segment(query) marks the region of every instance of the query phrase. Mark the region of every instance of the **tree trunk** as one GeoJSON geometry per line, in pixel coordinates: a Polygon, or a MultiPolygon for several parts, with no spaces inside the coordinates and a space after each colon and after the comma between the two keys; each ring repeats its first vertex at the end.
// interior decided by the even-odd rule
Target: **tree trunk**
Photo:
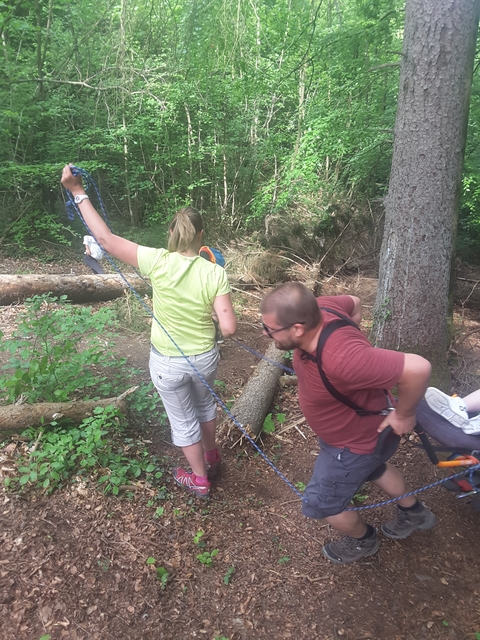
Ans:
{"type": "MultiPolygon", "coordinates": [[[[98,275],[76,276],[25,274],[27,275],[0,275],[0,305],[7,305],[22,301],[28,297],[50,293],[55,296],[67,295],[68,299],[76,303],[109,300],[122,296],[127,285],[121,276],[108,274],[98,275]]],[[[149,293],[151,289],[148,283],[138,276],[127,274],[126,278],[129,284],[140,294],[149,293]]]]}
{"type": "Polygon", "coordinates": [[[395,127],[395,138],[389,189],[385,202],[385,228],[381,251],[379,280],[374,318],[374,340],[377,346],[422,354],[432,362],[436,379],[445,381],[447,372],[446,353],[448,345],[448,319],[451,314],[451,268],[454,250],[470,94],[479,12],[479,0],[407,0],[398,103],[395,127]]]}
{"type": "MultiPolygon", "coordinates": [[[[231,408],[231,412],[243,427],[249,427],[252,433],[256,436],[261,432],[264,421],[274,397],[279,379],[282,374],[282,369],[269,363],[265,360],[261,360],[254,373],[250,378],[241,394],[231,408]]],[[[278,350],[273,341],[264,356],[279,364],[285,364],[285,352],[278,350]]],[[[221,426],[222,431],[231,422],[227,419],[221,426]]]]}
{"type": "Polygon", "coordinates": [[[30,427],[36,427],[64,418],[78,424],[84,419],[91,416],[96,407],[102,407],[113,406],[119,409],[122,413],[126,413],[126,403],[123,396],[99,400],[79,401],[60,403],[44,403],[0,406],[0,432],[10,431],[15,432],[20,432],[30,427]]]}

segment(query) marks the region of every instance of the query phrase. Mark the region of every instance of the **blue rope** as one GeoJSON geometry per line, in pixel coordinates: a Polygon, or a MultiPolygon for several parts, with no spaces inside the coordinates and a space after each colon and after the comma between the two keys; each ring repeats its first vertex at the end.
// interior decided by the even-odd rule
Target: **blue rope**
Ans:
{"type": "MultiPolygon", "coordinates": [[[[105,250],[101,247],[110,263],[120,276],[128,287],[174,345],[181,355],[189,364],[193,370],[228,416],[239,429],[243,435],[253,446],[265,461],[302,501],[306,501],[304,497],[264,453],[223,402],[175,341],[135,289],[128,281],[122,272],[113,261],[105,250]]],[[[370,505],[346,509],[346,511],[363,511],[391,504],[410,496],[415,495],[433,487],[437,486],[457,477],[464,476],[466,471],[456,474],[396,498],[370,505]]],[[[99,190],[91,175],[86,171],[77,167],[72,167],[72,174],[76,176],[81,175],[86,184],[85,191],[91,185],[96,193],[106,225],[111,229],[99,190]]],[[[74,219],[75,212],[91,235],[97,241],[74,202],[72,194],[66,189],[68,197],[66,203],[68,216],[70,220],[74,219]]],[[[240,346],[270,363],[294,374],[293,370],[272,360],[234,339],[232,340],[240,346]]],[[[480,464],[471,468],[469,477],[473,479],[473,472],[480,468],[480,464]]]]}
{"type": "MultiPolygon", "coordinates": [[[[367,510],[391,504],[401,500],[404,498],[412,496],[444,483],[455,478],[463,476],[468,472],[462,471],[457,474],[448,476],[448,477],[403,495],[399,497],[371,505],[367,505],[359,507],[344,509],[347,511],[360,511],[367,510]]],[[[267,357],[263,354],[244,344],[241,341],[231,338],[237,345],[260,358],[277,367],[281,368],[291,374],[295,375],[295,371],[267,357]]],[[[480,468],[480,465],[469,468],[469,480],[472,487],[475,487],[473,480],[473,473],[480,468]]],[[[474,488],[475,493],[480,492],[480,490],[474,488]]],[[[302,495],[302,501],[306,500],[302,495]]]]}
{"type": "MultiPolygon", "coordinates": [[[[254,447],[269,465],[284,481],[296,494],[299,498],[303,500],[303,496],[288,480],[282,473],[264,453],[222,401],[216,393],[197,369],[161,323],[140,295],[128,281],[120,270],[111,259],[102,247],[107,258],[117,272],[122,278],[128,287],[159,326],[183,357],[187,361],[194,372],[207,388],[218,403],[233,422],[240,430],[245,437],[254,447]]],[[[73,201],[72,194],[66,190],[69,195],[69,202],[91,235],[96,239],[83,218],[78,208],[73,201]]],[[[73,175],[88,175],[88,180],[94,187],[100,202],[101,202],[101,197],[92,178],[87,172],[76,167],[72,167],[72,171],[78,171],[73,175]]],[[[103,202],[101,205],[102,213],[104,212],[103,202]]]]}
{"type": "Polygon", "coordinates": [[[245,345],[240,341],[234,338],[230,339],[245,350],[275,366],[282,369],[290,374],[295,375],[295,371],[291,368],[287,367],[286,366],[271,359],[257,351],[252,348],[245,345]]]}
{"type": "MultiPolygon", "coordinates": [[[[130,284],[116,264],[98,241],[88,226],[83,217],[78,206],[74,201],[73,195],[69,190],[65,189],[68,198],[65,202],[68,218],[73,221],[76,213],[87,230],[89,235],[93,237],[102,251],[107,260],[114,269],[122,278],[128,287],[132,288],[130,284]]],[[[90,174],[85,170],[75,166],[71,166],[72,175],[76,176],[81,175],[85,186],[85,192],[91,188],[95,191],[102,214],[104,220],[110,230],[112,230],[100,192],[95,182],[90,174]]],[[[136,274],[145,282],[150,286],[150,283],[133,267],[136,274]]]]}
{"type": "MultiPolygon", "coordinates": [[[[112,230],[102,198],[98,188],[95,182],[89,173],[85,170],[78,167],[72,166],[71,169],[72,175],[76,177],[80,175],[84,181],[85,191],[88,191],[90,187],[95,191],[102,213],[103,218],[110,230],[112,230]]],[[[67,216],[72,222],[75,218],[75,214],[77,214],[92,237],[95,237],[91,233],[77,205],[75,204],[73,196],[69,190],[65,189],[68,196],[66,203],[67,216]]]]}
{"type": "MultiPolygon", "coordinates": [[[[463,471],[440,480],[416,490],[410,492],[399,497],[370,505],[346,509],[346,511],[360,511],[367,510],[392,504],[400,500],[420,493],[429,489],[440,485],[448,481],[458,477],[465,476],[466,472],[464,469],[463,471]]],[[[473,479],[473,471],[480,469],[480,464],[471,467],[469,477],[473,479]]],[[[471,482],[473,488],[473,482],[471,482]]]]}

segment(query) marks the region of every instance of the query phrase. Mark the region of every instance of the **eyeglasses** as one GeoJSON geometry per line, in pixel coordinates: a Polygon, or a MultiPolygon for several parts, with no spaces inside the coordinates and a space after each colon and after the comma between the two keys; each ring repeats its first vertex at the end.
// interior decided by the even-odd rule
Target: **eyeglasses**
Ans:
{"type": "Polygon", "coordinates": [[[272,338],[275,333],[286,330],[292,327],[297,324],[305,324],[305,322],[296,322],[284,327],[276,329],[273,329],[269,327],[262,322],[262,327],[264,331],[268,336],[268,337],[272,338]]]}

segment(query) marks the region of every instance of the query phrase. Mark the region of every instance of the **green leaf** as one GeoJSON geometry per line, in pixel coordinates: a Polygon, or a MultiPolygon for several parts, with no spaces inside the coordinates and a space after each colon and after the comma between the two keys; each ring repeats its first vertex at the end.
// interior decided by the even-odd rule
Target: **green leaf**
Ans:
{"type": "Polygon", "coordinates": [[[148,557],[146,561],[147,566],[148,565],[155,564],[156,561],[154,557],[148,557]]]}
{"type": "Polygon", "coordinates": [[[275,430],[275,426],[272,418],[272,414],[270,412],[266,417],[263,424],[263,431],[268,434],[274,432],[275,430]]]}
{"type": "Polygon", "coordinates": [[[199,530],[195,535],[193,539],[193,540],[196,545],[200,545],[201,539],[203,537],[205,532],[203,530],[199,530]]]}
{"type": "Polygon", "coordinates": [[[235,570],[235,568],[236,567],[233,566],[229,567],[224,577],[223,576],[223,581],[226,585],[230,584],[231,579],[233,574],[235,570]]]}

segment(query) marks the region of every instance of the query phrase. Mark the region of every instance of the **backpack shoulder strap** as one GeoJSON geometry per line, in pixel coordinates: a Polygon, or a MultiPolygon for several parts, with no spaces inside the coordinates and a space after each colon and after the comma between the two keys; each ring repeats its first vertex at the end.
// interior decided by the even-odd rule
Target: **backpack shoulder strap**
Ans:
{"type": "Polygon", "coordinates": [[[335,315],[345,321],[345,325],[342,326],[345,326],[347,324],[356,328],[359,329],[358,325],[348,316],[338,311],[331,309],[327,307],[323,307],[319,306],[320,311],[326,311],[330,313],[335,315]]]}
{"type": "Polygon", "coordinates": [[[359,415],[371,415],[371,412],[366,411],[354,403],[346,396],[340,393],[331,383],[328,379],[322,367],[322,352],[326,341],[334,331],[342,327],[352,325],[347,319],[340,319],[331,322],[321,332],[317,345],[316,352],[316,361],[319,373],[324,385],[327,390],[335,399],[351,408],[353,410],[359,415]]]}
{"type": "MultiPolygon", "coordinates": [[[[346,396],[340,393],[331,383],[328,379],[322,367],[322,352],[326,341],[334,331],[342,327],[348,326],[352,326],[359,329],[355,322],[348,317],[337,311],[324,307],[318,307],[337,316],[341,319],[330,322],[322,331],[317,344],[316,353],[316,361],[318,370],[323,383],[328,392],[337,400],[355,411],[359,416],[380,415],[385,415],[391,409],[388,407],[381,411],[369,411],[362,408],[353,402],[346,396]]],[[[389,399],[387,391],[383,390],[389,404],[389,399]]]]}

